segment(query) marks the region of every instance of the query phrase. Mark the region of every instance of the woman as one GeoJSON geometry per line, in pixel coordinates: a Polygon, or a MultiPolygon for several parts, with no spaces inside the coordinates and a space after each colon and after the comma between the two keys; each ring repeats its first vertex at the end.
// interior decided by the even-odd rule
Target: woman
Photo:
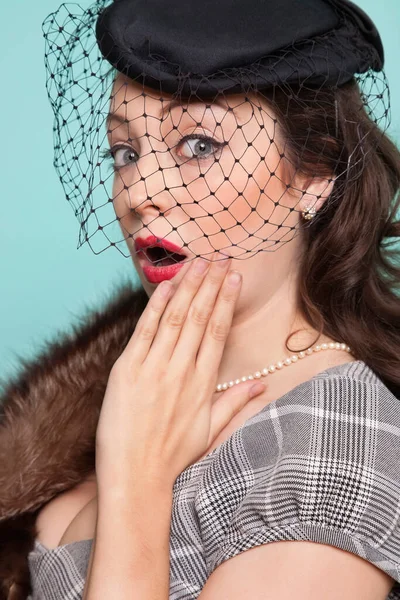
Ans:
{"type": "Polygon", "coordinates": [[[29,557],[33,598],[175,598],[290,598],[400,598],[399,458],[400,448],[397,389],[399,385],[400,311],[395,291],[400,272],[391,264],[390,238],[400,235],[395,219],[400,178],[399,152],[379,127],[388,115],[385,91],[376,92],[384,59],[380,38],[369,18],[350,2],[317,0],[274,2],[260,5],[143,3],[121,0],[105,7],[99,2],[75,19],[67,7],[47,21],[49,89],[56,116],[56,164],[69,201],[76,205],[84,239],[96,250],[100,235],[116,248],[125,243],[149,299],[128,342],[111,368],[96,430],[96,468],[85,481],[48,502],[37,515],[37,542],[29,557]],[[103,153],[113,162],[112,188],[100,157],[104,120],[110,149],[103,153]],[[111,203],[123,240],[111,241],[114,223],[106,217],[111,203]],[[92,25],[104,62],[94,60],[92,25]],[[90,111],[81,98],[91,98],[90,111]]]}

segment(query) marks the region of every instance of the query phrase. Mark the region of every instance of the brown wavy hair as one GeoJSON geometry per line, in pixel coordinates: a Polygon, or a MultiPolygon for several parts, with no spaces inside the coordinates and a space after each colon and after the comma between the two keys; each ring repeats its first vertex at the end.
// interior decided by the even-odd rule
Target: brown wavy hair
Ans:
{"type": "Polygon", "coordinates": [[[325,88],[317,91],[305,88],[295,90],[293,96],[296,100],[288,103],[288,90],[275,89],[273,98],[268,98],[278,119],[285,144],[285,152],[294,168],[306,175],[323,177],[337,175],[332,192],[313,221],[304,222],[301,233],[304,239],[304,252],[301,258],[298,305],[306,320],[321,333],[348,344],[356,358],[365,362],[400,399],[400,222],[395,220],[399,213],[400,165],[400,153],[394,142],[371,119],[362,102],[358,85],[354,79],[337,89],[325,88]],[[347,170],[348,159],[353,166],[347,170]]]}

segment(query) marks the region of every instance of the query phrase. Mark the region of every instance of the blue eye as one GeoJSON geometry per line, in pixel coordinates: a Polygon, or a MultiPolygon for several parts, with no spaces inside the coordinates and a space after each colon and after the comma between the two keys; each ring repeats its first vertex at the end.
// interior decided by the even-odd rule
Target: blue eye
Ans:
{"type": "Polygon", "coordinates": [[[112,158],[114,162],[113,166],[115,170],[127,165],[136,163],[138,159],[138,155],[132,148],[125,146],[116,146],[109,149],[105,149],[101,154],[102,158],[108,159],[112,158]]]}
{"type": "Polygon", "coordinates": [[[184,137],[178,144],[179,148],[184,148],[188,149],[188,153],[181,152],[183,156],[189,159],[193,158],[204,159],[216,154],[219,149],[224,145],[210,137],[198,134],[192,134],[184,137]]]}

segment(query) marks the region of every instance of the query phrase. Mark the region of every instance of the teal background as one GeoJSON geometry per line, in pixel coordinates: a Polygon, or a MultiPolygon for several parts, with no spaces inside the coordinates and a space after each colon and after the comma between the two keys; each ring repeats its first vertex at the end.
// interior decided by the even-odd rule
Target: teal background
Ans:
{"type": "MultiPolygon", "coordinates": [[[[77,251],[78,224],[69,205],[64,198],[62,188],[53,169],[52,128],[53,115],[46,95],[41,21],[60,4],[54,0],[14,0],[2,3],[0,10],[1,37],[0,70],[2,77],[0,100],[1,132],[0,156],[1,160],[0,279],[2,288],[0,296],[0,377],[5,379],[13,373],[18,362],[18,355],[28,358],[36,353],[45,340],[55,338],[58,331],[65,331],[86,307],[97,306],[109,297],[113,289],[124,277],[138,284],[139,280],[129,259],[112,249],[95,256],[86,244],[77,251]]],[[[392,123],[389,133],[396,142],[400,143],[400,81],[398,67],[400,52],[400,0],[358,0],[358,4],[374,19],[382,36],[386,54],[386,73],[391,87],[392,123]]],[[[90,2],[82,0],[81,5],[88,6],[90,2]]]]}

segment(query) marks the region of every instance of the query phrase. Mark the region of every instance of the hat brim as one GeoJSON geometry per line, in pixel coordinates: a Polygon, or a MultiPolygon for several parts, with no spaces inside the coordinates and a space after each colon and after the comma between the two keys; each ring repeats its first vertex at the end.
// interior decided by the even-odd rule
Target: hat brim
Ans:
{"type": "MultiPolygon", "coordinates": [[[[149,87],[172,94],[193,95],[208,97],[221,93],[235,93],[248,89],[262,90],[281,84],[299,85],[305,84],[311,87],[339,86],[347,82],[357,73],[364,73],[370,68],[379,72],[383,66],[383,55],[379,51],[379,45],[367,40],[360,26],[364,22],[364,29],[374,33],[381,45],[379,35],[368,17],[363,13],[364,21],[358,12],[359,24],[350,18],[351,6],[343,0],[315,4],[319,9],[314,26],[307,21],[307,10],[302,15],[300,20],[289,19],[283,34],[276,34],[276,39],[264,42],[265,52],[260,54],[263,47],[262,38],[254,40],[254,47],[249,47],[249,41],[244,32],[245,49],[238,47],[236,40],[232,38],[233,48],[218,52],[218,40],[213,41],[210,31],[204,33],[204,47],[191,47],[193,33],[192,29],[179,40],[178,49],[174,43],[172,30],[170,46],[168,46],[167,32],[160,29],[160,19],[155,20],[144,11],[142,15],[138,11],[142,5],[138,2],[120,0],[102,10],[96,23],[96,39],[103,57],[120,72],[149,87]],[[346,4],[347,9],[343,12],[329,5],[346,4]],[[297,39],[288,44],[287,39],[293,39],[296,30],[297,39]],[[244,59],[252,57],[252,62],[244,63],[244,59]],[[287,31],[289,26],[294,27],[293,31],[287,31]],[[185,52],[185,42],[189,46],[185,52]],[[310,31],[315,32],[310,38],[310,31]]],[[[308,0],[309,10],[316,0],[308,0]]],[[[168,22],[163,27],[168,28],[168,22]]]]}

